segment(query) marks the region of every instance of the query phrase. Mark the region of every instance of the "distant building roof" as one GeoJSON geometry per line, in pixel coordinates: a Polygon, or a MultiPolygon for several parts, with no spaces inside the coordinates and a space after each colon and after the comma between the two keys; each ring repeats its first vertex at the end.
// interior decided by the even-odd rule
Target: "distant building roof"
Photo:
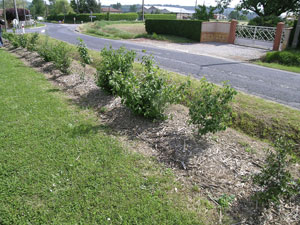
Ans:
{"type": "Polygon", "coordinates": [[[185,8],[173,7],[157,6],[153,6],[159,10],[166,10],[170,12],[171,13],[178,13],[191,14],[195,13],[195,11],[189,10],[183,9],[185,8]]]}
{"type": "Polygon", "coordinates": [[[116,9],[115,9],[111,7],[102,7],[101,10],[103,12],[109,12],[116,13],[120,13],[123,11],[116,9]]]}
{"type": "Polygon", "coordinates": [[[150,8],[156,9],[160,11],[171,13],[173,13],[180,14],[178,13],[185,14],[193,14],[196,12],[192,10],[187,10],[183,8],[176,7],[172,7],[158,6],[144,6],[145,9],[152,9],[150,8]]]}

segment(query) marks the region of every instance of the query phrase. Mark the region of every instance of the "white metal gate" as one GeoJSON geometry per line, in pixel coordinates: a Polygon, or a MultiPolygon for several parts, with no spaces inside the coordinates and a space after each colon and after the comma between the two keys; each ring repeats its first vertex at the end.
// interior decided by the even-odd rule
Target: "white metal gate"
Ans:
{"type": "Polygon", "coordinates": [[[271,50],[273,49],[273,45],[275,38],[276,31],[276,27],[271,27],[253,26],[241,25],[237,25],[236,32],[235,44],[239,45],[243,45],[253,47],[263,48],[266,49],[271,50]]]}

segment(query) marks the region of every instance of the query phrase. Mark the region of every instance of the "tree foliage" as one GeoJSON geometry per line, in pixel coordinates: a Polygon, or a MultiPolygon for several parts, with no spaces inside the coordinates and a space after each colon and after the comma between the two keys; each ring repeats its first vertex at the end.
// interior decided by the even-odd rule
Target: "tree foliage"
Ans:
{"type": "Polygon", "coordinates": [[[216,7],[207,7],[203,4],[202,6],[200,5],[198,5],[197,9],[196,7],[196,11],[194,15],[193,14],[194,19],[202,20],[205,21],[209,21],[209,19],[213,19],[214,17],[214,11],[218,8],[216,7]]]}
{"type": "MultiPolygon", "coordinates": [[[[26,9],[29,5],[29,2],[26,0],[22,1],[24,0],[16,0],[16,4],[17,8],[24,8],[24,5],[26,9]]],[[[11,0],[4,0],[5,2],[5,8],[14,8],[14,2],[11,0]]],[[[0,0],[0,6],[2,9],[3,4],[3,0],[0,0]]]]}
{"type": "Polygon", "coordinates": [[[100,13],[101,11],[101,5],[100,0],[98,3],[97,0],[71,0],[70,2],[71,6],[75,12],[80,13],[89,13],[91,12],[96,13],[100,13]]]}
{"type": "Polygon", "coordinates": [[[117,4],[113,4],[112,7],[115,9],[120,10],[122,7],[121,3],[118,2],[117,4]]]}
{"type": "Polygon", "coordinates": [[[231,11],[229,15],[228,14],[229,19],[244,20],[247,20],[247,18],[246,14],[242,13],[244,12],[240,13],[238,10],[234,10],[232,11],[231,11]]]}
{"type": "MultiPolygon", "coordinates": [[[[15,9],[13,8],[8,8],[10,9],[6,9],[6,16],[7,20],[12,20],[16,18],[15,9]]],[[[19,18],[20,21],[24,21],[25,19],[24,13],[24,9],[23,8],[19,8],[17,9],[19,18]]],[[[25,9],[25,14],[28,15],[30,14],[29,10],[25,9]]]]}
{"type": "MultiPolygon", "coordinates": [[[[258,16],[262,17],[271,16],[279,16],[283,13],[290,12],[299,12],[300,8],[300,1],[298,0],[283,0],[285,1],[279,0],[240,0],[241,7],[244,9],[249,10],[255,12],[258,16]]],[[[219,7],[221,7],[225,8],[230,4],[232,0],[216,0],[218,4],[219,7]]]]}
{"type": "Polygon", "coordinates": [[[74,12],[72,8],[67,0],[58,0],[52,5],[51,9],[50,14],[54,15],[61,14],[65,14],[74,13],[74,12]]]}
{"type": "Polygon", "coordinates": [[[131,5],[129,11],[132,12],[136,12],[137,10],[137,6],[135,5],[131,5]]]}
{"type": "Polygon", "coordinates": [[[30,10],[32,15],[37,16],[44,16],[45,10],[45,4],[43,0],[32,0],[32,2],[30,6],[30,10]]]}

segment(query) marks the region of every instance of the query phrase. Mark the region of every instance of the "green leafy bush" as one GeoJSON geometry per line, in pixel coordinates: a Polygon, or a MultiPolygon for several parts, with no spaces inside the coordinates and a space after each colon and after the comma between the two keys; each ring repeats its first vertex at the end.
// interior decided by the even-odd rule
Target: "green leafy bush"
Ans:
{"type": "Polygon", "coordinates": [[[300,66],[300,51],[287,50],[287,51],[268,52],[264,58],[263,59],[264,62],[273,63],[278,63],[283,65],[292,66],[300,66]]]}
{"type": "Polygon", "coordinates": [[[71,64],[70,51],[67,47],[67,44],[63,42],[59,42],[61,43],[55,45],[48,42],[48,38],[46,38],[45,42],[37,49],[38,53],[42,56],[45,61],[48,62],[53,61],[53,62],[56,67],[57,68],[64,73],[68,73],[69,72],[68,70],[71,64]]]}
{"type": "Polygon", "coordinates": [[[115,74],[115,79],[113,79],[114,83],[121,83],[121,86],[123,89],[121,93],[122,102],[128,107],[135,113],[151,119],[161,119],[165,118],[164,112],[167,106],[173,103],[178,103],[181,99],[183,86],[178,88],[175,85],[169,84],[165,77],[160,74],[159,68],[153,66],[153,61],[152,57],[144,56],[142,60],[143,69],[142,73],[137,76],[133,75],[127,77],[127,79],[122,79],[121,73],[115,74]]]}
{"type": "Polygon", "coordinates": [[[28,39],[27,48],[29,51],[35,51],[36,49],[36,45],[39,38],[39,33],[35,33],[31,35],[30,35],[28,39]]]}
{"type": "Polygon", "coordinates": [[[55,58],[53,50],[54,46],[53,44],[49,43],[48,38],[48,37],[47,35],[45,41],[41,44],[37,50],[37,51],[42,58],[47,62],[54,61],[54,57],[55,58]]]}
{"type": "Polygon", "coordinates": [[[253,177],[254,183],[259,185],[263,189],[255,194],[260,203],[267,206],[272,202],[278,204],[281,197],[285,198],[289,198],[296,194],[300,194],[300,180],[296,181],[292,176],[288,170],[289,165],[293,162],[289,157],[290,152],[291,154],[292,145],[283,138],[278,138],[275,144],[276,152],[270,152],[266,160],[266,164],[262,171],[258,174],[253,177]]]}
{"type": "Polygon", "coordinates": [[[17,35],[14,33],[10,33],[4,32],[3,34],[3,38],[7,39],[13,46],[15,48],[21,47],[20,46],[19,39],[17,35]]]}
{"type": "Polygon", "coordinates": [[[231,108],[230,104],[237,92],[227,84],[224,84],[222,88],[217,87],[213,84],[208,82],[204,79],[201,80],[202,85],[197,91],[194,97],[189,104],[189,111],[190,119],[189,123],[197,126],[198,132],[199,135],[203,135],[209,132],[215,133],[215,132],[226,129],[227,125],[231,118],[231,108]]]}
{"type": "Polygon", "coordinates": [[[20,47],[25,48],[26,48],[28,40],[26,35],[22,34],[17,36],[19,44],[20,47]]]}
{"type": "Polygon", "coordinates": [[[67,47],[66,43],[62,42],[61,42],[53,47],[54,63],[57,68],[64,73],[69,73],[69,68],[71,64],[70,51],[67,47]]]}
{"type": "Polygon", "coordinates": [[[157,34],[165,34],[179,36],[191,39],[196,41],[200,41],[201,33],[202,21],[196,20],[169,20],[147,19],[145,23],[147,33],[150,34],[156,33],[157,34]]]}
{"type": "Polygon", "coordinates": [[[80,60],[82,67],[83,65],[84,70],[83,74],[82,79],[84,79],[85,73],[86,64],[90,64],[92,63],[92,59],[88,53],[88,50],[85,44],[82,39],[78,38],[79,42],[77,46],[77,49],[79,53],[81,60],[81,62],[80,60]]]}
{"type": "Polygon", "coordinates": [[[177,18],[176,14],[145,14],[144,16],[146,20],[149,19],[163,19],[170,20],[175,19],[177,18]]]}
{"type": "Polygon", "coordinates": [[[113,78],[114,73],[118,73],[125,77],[132,72],[133,64],[136,54],[134,51],[128,51],[123,47],[122,47],[117,50],[112,49],[111,45],[109,49],[105,48],[102,49],[101,54],[102,59],[100,64],[98,68],[97,69],[97,77],[98,75],[97,85],[105,90],[110,93],[116,93],[116,91],[112,85],[111,86],[111,81],[113,78]]]}

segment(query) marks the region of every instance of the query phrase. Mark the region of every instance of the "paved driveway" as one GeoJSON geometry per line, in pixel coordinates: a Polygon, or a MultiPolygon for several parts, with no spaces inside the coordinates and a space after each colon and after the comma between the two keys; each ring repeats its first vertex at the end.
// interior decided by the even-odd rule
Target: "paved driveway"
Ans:
{"type": "Polygon", "coordinates": [[[262,67],[237,60],[227,59],[222,58],[190,53],[176,50],[136,43],[129,41],[111,40],[94,37],[75,32],[76,26],[74,25],[47,24],[47,28],[33,29],[30,32],[45,30],[47,34],[54,38],[73,44],[78,44],[78,37],[82,38],[90,49],[99,50],[106,46],[110,45],[114,48],[118,48],[124,46],[129,49],[137,51],[139,56],[143,55],[142,50],[145,49],[148,54],[152,54],[159,65],[166,70],[177,72],[184,75],[191,75],[198,79],[204,76],[210,81],[219,84],[227,80],[232,86],[241,91],[284,104],[300,109],[300,74],[262,67]]]}
{"type": "Polygon", "coordinates": [[[264,49],[254,48],[236,45],[212,42],[208,43],[183,43],[185,44],[177,43],[169,43],[161,41],[152,40],[141,38],[143,39],[135,39],[129,40],[134,43],[141,44],[148,46],[163,48],[173,50],[200,55],[204,55],[209,56],[235,60],[242,61],[249,61],[260,58],[265,55],[268,51],[264,49]]]}

